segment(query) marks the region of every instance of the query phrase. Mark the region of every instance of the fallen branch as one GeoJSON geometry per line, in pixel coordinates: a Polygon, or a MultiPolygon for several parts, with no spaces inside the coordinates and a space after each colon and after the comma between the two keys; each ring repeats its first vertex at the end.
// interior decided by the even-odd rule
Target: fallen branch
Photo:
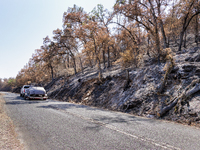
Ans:
{"type": "Polygon", "coordinates": [[[200,91],[200,84],[199,83],[195,83],[197,84],[190,90],[186,92],[185,96],[188,97],[197,92],[200,91]]]}
{"type": "Polygon", "coordinates": [[[200,91],[200,83],[199,85],[200,79],[196,79],[198,80],[194,80],[191,84],[187,86],[183,93],[178,97],[171,101],[169,102],[173,102],[172,103],[161,109],[157,114],[158,117],[162,117],[165,113],[172,109],[178,102],[180,106],[179,107],[179,113],[182,108],[181,103],[181,102],[185,102],[183,101],[187,102],[188,98],[197,92],[200,91]],[[193,89],[190,89],[191,88],[193,89]]]}
{"type": "Polygon", "coordinates": [[[161,110],[159,111],[161,112],[157,113],[157,116],[160,117],[164,115],[164,114],[170,110],[177,104],[178,100],[178,98],[176,99],[169,105],[165,107],[161,110]]]}

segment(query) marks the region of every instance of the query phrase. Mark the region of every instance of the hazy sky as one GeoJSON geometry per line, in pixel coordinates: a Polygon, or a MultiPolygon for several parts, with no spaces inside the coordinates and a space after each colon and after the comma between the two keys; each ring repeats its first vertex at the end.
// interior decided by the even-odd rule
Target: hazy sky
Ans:
{"type": "Polygon", "coordinates": [[[52,37],[52,31],[58,28],[62,29],[62,17],[64,12],[67,11],[68,7],[73,7],[74,3],[75,5],[83,7],[86,12],[90,12],[98,4],[103,4],[104,8],[111,10],[116,0],[0,0],[0,78],[4,78],[15,77],[18,73],[24,66],[28,62],[35,50],[39,48],[42,44],[43,38],[47,36],[52,37]]]}

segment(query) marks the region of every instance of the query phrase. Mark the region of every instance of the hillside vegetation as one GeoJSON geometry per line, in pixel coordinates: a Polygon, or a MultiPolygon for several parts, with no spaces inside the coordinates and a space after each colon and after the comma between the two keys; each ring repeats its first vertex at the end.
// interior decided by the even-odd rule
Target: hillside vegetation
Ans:
{"type": "Polygon", "coordinates": [[[79,73],[75,75],[67,77],[61,77],[57,78],[45,85],[49,97],[55,99],[87,105],[103,108],[105,109],[121,111],[137,115],[153,118],[161,118],[188,124],[191,124],[199,126],[200,120],[200,88],[199,84],[200,82],[199,75],[200,66],[198,63],[200,60],[200,47],[192,47],[188,49],[186,49],[182,52],[173,53],[174,67],[170,68],[168,64],[170,61],[157,65],[155,62],[149,61],[149,57],[146,55],[146,60],[143,67],[137,68],[122,69],[118,63],[114,64],[109,69],[104,69],[102,72],[102,78],[100,82],[97,73],[93,73],[99,68],[96,67],[84,70],[85,74],[79,73]]]}
{"type": "Polygon", "coordinates": [[[12,78],[0,80],[0,86],[1,90],[19,90],[21,86],[25,84],[36,83],[45,87],[48,92],[49,97],[61,100],[101,107],[113,110],[118,110],[148,117],[164,118],[170,120],[198,125],[200,118],[198,105],[200,101],[198,93],[200,89],[200,71],[199,64],[200,58],[199,54],[200,50],[199,46],[200,2],[196,0],[177,1],[155,0],[142,1],[138,0],[117,0],[111,13],[101,5],[97,5],[90,13],[85,12],[83,8],[77,6],[71,7],[63,14],[63,29],[57,29],[53,31],[54,36],[50,39],[48,36],[44,38],[42,46],[34,52],[32,57],[26,65],[19,72],[15,79],[12,78]]]}

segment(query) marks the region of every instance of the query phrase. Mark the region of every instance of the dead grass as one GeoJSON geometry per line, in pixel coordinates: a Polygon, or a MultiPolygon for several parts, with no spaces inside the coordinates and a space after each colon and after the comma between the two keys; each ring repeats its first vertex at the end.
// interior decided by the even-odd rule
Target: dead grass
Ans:
{"type": "Polygon", "coordinates": [[[56,74],[58,76],[70,76],[74,75],[74,69],[72,68],[63,69],[59,68],[56,74]]]}
{"type": "Polygon", "coordinates": [[[22,145],[18,139],[17,138],[17,134],[16,134],[12,120],[9,118],[5,112],[5,110],[4,106],[5,102],[3,98],[3,94],[0,93],[0,149],[3,150],[22,150],[24,149],[22,145]]]}

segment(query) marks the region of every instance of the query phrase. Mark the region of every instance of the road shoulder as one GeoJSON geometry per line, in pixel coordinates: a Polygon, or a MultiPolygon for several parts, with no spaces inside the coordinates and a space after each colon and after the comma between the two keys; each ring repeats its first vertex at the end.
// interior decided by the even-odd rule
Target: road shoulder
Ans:
{"type": "Polygon", "coordinates": [[[15,131],[14,125],[11,119],[7,115],[5,111],[5,106],[4,108],[5,102],[3,98],[3,94],[1,92],[0,94],[0,149],[18,150],[22,150],[24,149],[22,144],[21,144],[19,139],[17,137],[17,133],[15,131]]]}

